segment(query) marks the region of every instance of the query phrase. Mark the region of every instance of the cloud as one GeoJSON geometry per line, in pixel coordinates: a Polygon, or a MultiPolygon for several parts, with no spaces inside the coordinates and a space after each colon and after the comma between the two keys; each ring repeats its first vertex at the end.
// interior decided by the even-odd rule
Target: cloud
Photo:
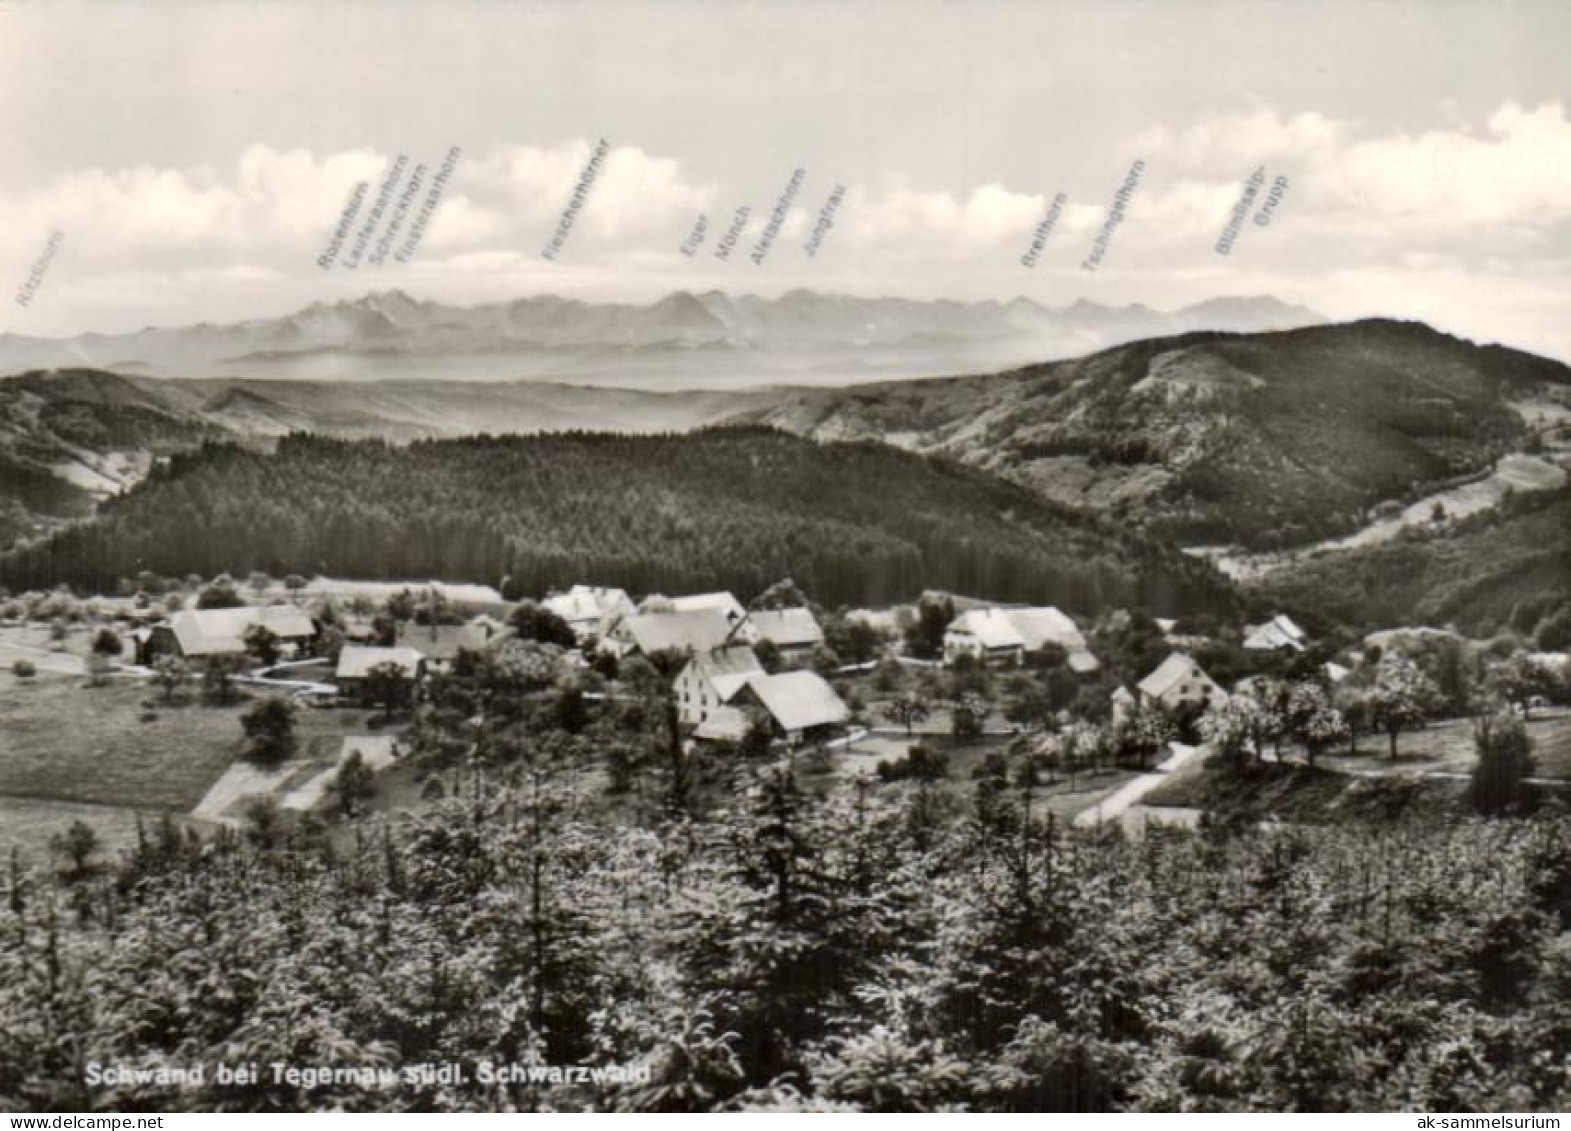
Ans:
{"type": "Polygon", "coordinates": [[[1415,219],[1432,228],[1528,222],[1571,215],[1571,128],[1561,103],[1551,101],[1529,112],[1509,102],[1489,118],[1486,137],[1451,130],[1365,140],[1344,148],[1316,154],[1311,184],[1317,201],[1365,210],[1388,220],[1415,219]]]}
{"type": "Polygon", "coordinates": [[[1045,195],[1014,192],[999,183],[982,184],[962,199],[943,191],[919,191],[900,178],[892,177],[880,191],[853,185],[841,211],[846,229],[845,238],[860,248],[910,248],[914,240],[934,254],[992,248],[1004,240],[1023,237],[1043,217],[1049,204],[1045,195]]]}
{"type": "MultiPolygon", "coordinates": [[[[794,287],[970,296],[1018,293],[1181,302],[1255,287],[1295,291],[1301,301],[1347,294],[1355,305],[1396,301],[1463,320],[1475,334],[1496,323],[1525,334],[1527,321],[1485,293],[1530,286],[1535,317],[1552,308],[1545,297],[1571,283],[1571,127],[1563,103],[1505,104],[1472,123],[1450,106],[1432,130],[1378,135],[1362,122],[1257,102],[1109,141],[1108,150],[1063,173],[1069,199],[1037,267],[1028,273],[1018,262],[1053,195],[999,179],[948,189],[917,182],[895,169],[850,182],[816,259],[801,250],[831,185],[814,177],[803,189],[762,269],[748,259],[779,189],[707,180],[676,157],[612,143],[559,260],[540,257],[590,158],[597,138],[577,138],[553,145],[504,144],[464,151],[412,261],[323,272],[315,263],[356,184],[368,184],[367,210],[396,154],[364,148],[325,153],[252,144],[223,166],[81,170],[0,197],[0,267],[23,274],[53,230],[67,235],[48,287],[26,318],[60,317],[80,298],[82,319],[123,309],[119,324],[206,318],[250,306],[255,314],[378,286],[403,285],[461,302],[533,289],[628,295],[680,286],[794,287]],[[1289,178],[1288,192],[1270,228],[1246,224],[1230,258],[1212,250],[1250,172],[1289,178]],[[1078,267],[1132,158],[1147,165],[1103,266],[1094,276],[1078,267]],[[750,203],[754,216],[729,262],[710,255],[737,204],[750,203]],[[708,246],[692,259],[677,251],[699,212],[710,218],[708,246]]],[[[409,172],[423,162],[427,188],[445,153],[406,153],[409,172]]]]}

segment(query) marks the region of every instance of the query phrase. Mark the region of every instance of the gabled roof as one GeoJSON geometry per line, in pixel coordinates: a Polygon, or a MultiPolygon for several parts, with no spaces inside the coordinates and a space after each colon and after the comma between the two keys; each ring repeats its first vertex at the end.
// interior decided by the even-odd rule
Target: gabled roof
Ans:
{"type": "Polygon", "coordinates": [[[293,605],[247,606],[226,609],[184,610],[174,614],[167,622],[185,656],[244,653],[244,633],[254,625],[262,625],[282,640],[296,640],[313,636],[317,630],[314,622],[304,611],[293,605]]]}
{"type": "Polygon", "coordinates": [[[788,732],[843,722],[850,717],[850,711],[834,690],[822,677],[811,671],[792,671],[756,677],[748,681],[747,686],[780,727],[788,732]]]}
{"type": "Polygon", "coordinates": [[[743,619],[747,612],[736,597],[728,591],[713,592],[670,597],[651,595],[639,606],[640,613],[653,612],[691,612],[701,610],[718,610],[734,622],[743,619]]]}
{"type": "Polygon", "coordinates": [[[1086,644],[1085,639],[1072,619],[1054,606],[1004,609],[1006,616],[1025,641],[1027,649],[1036,651],[1048,643],[1055,643],[1069,650],[1083,650],[1086,644]]]}
{"type": "Polygon", "coordinates": [[[1171,654],[1155,669],[1137,684],[1137,688],[1149,698],[1160,698],[1180,682],[1197,675],[1208,683],[1214,685],[1195,660],[1186,654],[1176,652],[1171,654]]]}
{"type": "Polygon", "coordinates": [[[564,594],[553,594],[542,601],[541,606],[575,627],[595,628],[602,619],[632,610],[632,604],[625,589],[577,584],[564,594]]]}
{"type": "Polygon", "coordinates": [[[460,651],[481,651],[490,643],[506,634],[488,634],[483,627],[472,624],[452,625],[424,625],[411,622],[399,622],[396,633],[397,647],[415,649],[429,659],[447,661],[454,659],[460,651]]]}
{"type": "Polygon", "coordinates": [[[1243,648],[1255,650],[1269,650],[1288,648],[1299,651],[1304,649],[1307,636],[1286,614],[1279,614],[1268,621],[1248,629],[1243,644],[1243,648]]]}
{"type": "Polygon", "coordinates": [[[989,650],[1026,647],[1025,639],[1016,627],[1008,613],[1000,608],[994,608],[974,609],[958,616],[946,628],[946,635],[952,634],[974,637],[982,647],[989,650]]]}
{"type": "Polygon", "coordinates": [[[764,670],[752,649],[746,646],[734,646],[697,654],[689,664],[715,688],[721,702],[728,702],[751,678],[764,675],[764,670]]]}
{"type": "Polygon", "coordinates": [[[417,678],[425,657],[416,649],[403,647],[383,647],[347,645],[341,649],[335,674],[337,678],[366,678],[373,667],[388,663],[397,665],[409,679],[417,678]]]}
{"type": "Polygon", "coordinates": [[[647,613],[624,618],[614,631],[617,636],[632,644],[645,655],[662,651],[689,651],[694,653],[707,652],[725,645],[732,632],[733,625],[719,609],[708,608],[682,612],[647,613]]]}
{"type": "Polygon", "coordinates": [[[808,608],[799,607],[756,611],[750,614],[750,619],[760,639],[769,641],[778,647],[814,647],[824,642],[824,632],[808,608]]]}
{"type": "Polygon", "coordinates": [[[1023,639],[1027,650],[1035,651],[1050,643],[1058,645],[1066,650],[1071,670],[1082,674],[1098,670],[1100,663],[1089,650],[1084,636],[1072,619],[1054,606],[1006,609],[1005,613],[1023,639]]]}

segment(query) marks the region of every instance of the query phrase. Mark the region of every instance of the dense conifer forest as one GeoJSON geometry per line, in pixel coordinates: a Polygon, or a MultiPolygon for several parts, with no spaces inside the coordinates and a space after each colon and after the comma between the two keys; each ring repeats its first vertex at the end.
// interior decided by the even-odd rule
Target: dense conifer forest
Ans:
{"type": "Polygon", "coordinates": [[[978,781],[973,800],[946,808],[921,784],[813,798],[788,767],[740,767],[733,805],[699,818],[678,811],[610,834],[537,762],[513,781],[460,774],[450,798],[393,826],[363,825],[347,849],[262,825],[202,845],[153,827],[112,877],[53,888],[12,868],[0,917],[0,1107],[80,1111],[111,1096],[115,1110],[720,1110],[1562,1110],[1570,1098],[1571,994],[1571,830],[1564,817],[1391,828],[1227,830],[1131,845],[1022,819],[1022,792],[1001,778],[978,781]],[[270,1076],[272,1063],[303,1067],[462,1064],[464,1083],[287,1083],[270,1076]],[[616,1083],[483,1083],[479,1064],[630,1066],[639,1078],[616,1083]],[[203,1084],[85,1088],[85,1064],[209,1066],[203,1084]],[[216,1084],[212,1064],[259,1064],[261,1077],[248,1085],[216,1084]]]}
{"type": "Polygon", "coordinates": [[[930,586],[1089,610],[1123,603],[1179,613],[1228,607],[1232,592],[1217,573],[1170,547],[1120,534],[1109,525],[1055,506],[985,473],[873,443],[817,443],[750,426],[659,437],[577,434],[419,442],[406,446],[291,435],[271,454],[219,443],[177,457],[133,491],[102,506],[99,516],[0,558],[0,584],[21,590],[67,583],[102,593],[141,569],[172,576],[254,570],[394,579],[438,577],[504,584],[507,595],[536,593],[586,580],[646,592],[725,588],[752,594],[787,574],[829,605],[909,599],[930,586]]]}

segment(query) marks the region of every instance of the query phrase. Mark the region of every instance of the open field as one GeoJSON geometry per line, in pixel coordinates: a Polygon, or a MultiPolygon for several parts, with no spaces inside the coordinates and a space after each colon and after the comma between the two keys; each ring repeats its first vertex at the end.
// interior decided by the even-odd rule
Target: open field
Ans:
{"type": "Polygon", "coordinates": [[[238,752],[241,733],[238,707],[220,708],[202,706],[162,707],[157,691],[139,681],[115,680],[101,687],[87,687],[77,679],[37,680],[0,698],[0,795],[121,805],[183,812],[190,809],[238,752]]]}
{"type": "Polygon", "coordinates": [[[1444,819],[1456,815],[1462,805],[1466,782],[1404,774],[1376,778],[1357,776],[1297,763],[1261,762],[1236,767],[1208,766],[1198,758],[1175,773],[1173,777],[1143,798],[1148,806],[1199,809],[1248,821],[1278,820],[1290,823],[1323,824],[1366,821],[1385,822],[1416,815],[1425,819],[1444,819]]]}
{"type": "MultiPolygon", "coordinates": [[[[137,810],[122,807],[0,797],[0,857],[8,858],[14,848],[25,862],[38,864],[48,859],[48,845],[51,838],[64,833],[71,824],[79,820],[91,827],[99,838],[102,848],[97,859],[103,861],[112,860],[119,852],[135,843],[137,810]]],[[[150,831],[160,818],[160,814],[148,812],[143,814],[144,823],[150,831]]]]}
{"type": "MultiPolygon", "coordinates": [[[[42,651],[85,657],[91,649],[93,637],[100,625],[83,622],[66,626],[64,636],[58,640],[53,638],[51,625],[39,622],[5,624],[0,627],[0,650],[11,648],[20,654],[42,651]]],[[[7,658],[0,655],[0,663],[7,658]]]]}
{"type": "MultiPolygon", "coordinates": [[[[0,695],[0,795],[184,812],[191,811],[239,753],[242,733],[239,717],[245,703],[215,708],[195,703],[166,707],[155,687],[137,680],[115,679],[101,687],[89,687],[77,679],[39,677],[0,695]]],[[[345,736],[366,733],[365,711],[301,710],[296,725],[304,765],[326,767],[335,764],[345,736]]]]}
{"type": "MultiPolygon", "coordinates": [[[[1419,731],[1402,734],[1398,740],[1398,761],[1391,762],[1388,741],[1384,735],[1360,736],[1358,755],[1347,755],[1344,748],[1318,758],[1319,765],[1346,772],[1370,772],[1470,774],[1476,760],[1471,719],[1444,720],[1419,731]]],[[[1534,758],[1537,765],[1536,777],[1571,780],[1571,711],[1561,707],[1535,710],[1525,726],[1534,742],[1534,758]]],[[[1288,757],[1302,760],[1302,751],[1288,750],[1288,757]]]]}

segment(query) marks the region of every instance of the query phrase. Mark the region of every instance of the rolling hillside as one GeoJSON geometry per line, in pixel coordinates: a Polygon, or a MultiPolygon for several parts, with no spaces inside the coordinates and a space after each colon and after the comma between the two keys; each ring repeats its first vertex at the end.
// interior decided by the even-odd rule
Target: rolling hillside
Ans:
{"type": "Polygon", "coordinates": [[[1234,591],[1214,568],[1172,549],[1130,538],[1105,523],[1044,502],[1023,489],[979,471],[873,444],[819,444],[763,428],[726,428],[680,436],[638,437],[574,433],[537,437],[423,441],[401,448],[381,442],[285,437],[271,454],[222,443],[177,457],[128,494],[104,504],[97,518],[0,557],[0,584],[19,590],[67,582],[103,592],[136,567],[176,576],[256,569],[375,578],[436,577],[506,582],[510,592],[534,593],[588,579],[647,592],[723,588],[753,594],[786,574],[827,604],[905,600],[933,586],[1087,610],[1109,603],[1140,604],[1171,613],[1231,607],[1234,591]]]}
{"type": "Polygon", "coordinates": [[[1064,505],[1121,516],[1135,528],[1185,543],[1234,543],[1258,549],[1295,545],[1353,530],[1379,503],[1416,497],[1435,485],[1480,470],[1523,439],[1526,427],[1511,403],[1549,385],[1571,389],[1571,369],[1506,347],[1480,347],[1416,323],[1373,320],[1263,334],[1197,333],[1134,343],[1075,360],[1045,364],[992,376],[884,384],[837,391],[797,391],[742,418],[822,439],[876,438],[992,470],[1064,505]]]}
{"type": "Polygon", "coordinates": [[[95,503],[140,482],[157,459],[226,434],[222,428],[173,406],[124,377],[93,370],[65,370],[48,374],[30,373],[0,381],[0,547],[25,534],[46,529],[60,520],[89,514],[95,503]]]}
{"type": "Polygon", "coordinates": [[[1356,626],[1386,626],[1406,624],[1455,625],[1464,632],[1486,635],[1509,624],[1527,633],[1558,608],[1571,606],[1571,488],[1514,496],[1498,511],[1478,514],[1425,534],[1413,533],[1386,543],[1314,556],[1253,582],[1248,589],[1263,608],[1281,608],[1316,623],[1328,618],[1356,626]]]}

